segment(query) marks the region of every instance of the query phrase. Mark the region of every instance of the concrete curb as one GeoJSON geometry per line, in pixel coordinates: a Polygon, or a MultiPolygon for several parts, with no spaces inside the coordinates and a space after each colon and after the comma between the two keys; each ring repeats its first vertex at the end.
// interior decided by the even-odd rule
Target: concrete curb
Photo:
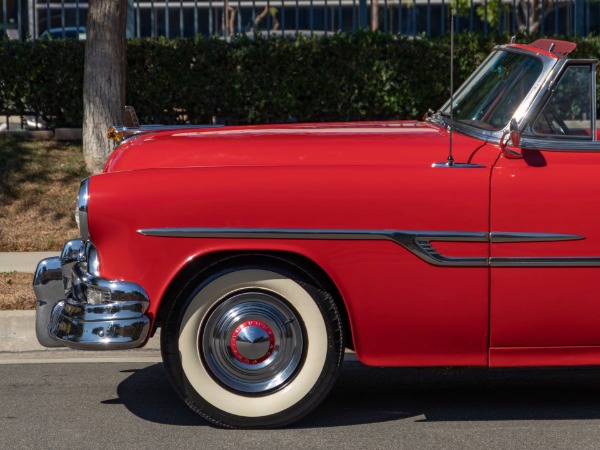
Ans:
{"type": "Polygon", "coordinates": [[[82,128],[56,128],[54,134],[54,139],[60,141],[82,141],[82,128]]]}
{"type": "Polygon", "coordinates": [[[34,273],[39,261],[45,258],[56,256],[60,256],[60,252],[0,252],[0,272],[15,272],[34,273]]]}
{"type": "MultiPolygon", "coordinates": [[[[17,120],[11,120],[11,125],[15,128],[7,129],[4,127],[0,127],[0,134],[30,139],[47,140],[53,139],[57,141],[82,141],[82,128],[56,128],[54,131],[50,130],[24,130],[20,128],[20,118],[17,120]]],[[[5,124],[0,123],[0,126],[5,124]]]]}
{"type": "Polygon", "coordinates": [[[29,351],[45,349],[37,341],[35,333],[35,311],[0,311],[0,352],[29,351]]]}
{"type": "Polygon", "coordinates": [[[44,140],[49,140],[54,138],[54,133],[50,130],[0,130],[0,134],[19,137],[22,138],[44,140]]]}

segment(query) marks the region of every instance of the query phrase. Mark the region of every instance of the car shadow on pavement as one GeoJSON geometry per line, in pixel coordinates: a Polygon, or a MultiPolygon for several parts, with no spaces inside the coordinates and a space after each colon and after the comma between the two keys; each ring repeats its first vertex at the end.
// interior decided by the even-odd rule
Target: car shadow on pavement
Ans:
{"type": "MultiPolygon", "coordinates": [[[[600,368],[550,369],[453,369],[372,368],[355,361],[345,362],[339,378],[331,393],[317,409],[292,427],[296,429],[334,427],[378,423],[405,419],[417,422],[544,420],[581,420],[600,419],[600,368]]],[[[164,424],[197,426],[209,424],[190,410],[172,388],[162,364],[157,364],[133,371],[118,387],[118,398],[104,403],[121,403],[130,411],[143,420],[164,424]]]]}
{"type": "Polygon", "coordinates": [[[141,419],[162,424],[185,426],[209,425],[206,421],[191,410],[180,398],[172,386],[162,363],[158,363],[141,369],[132,369],[130,375],[120,383],[117,389],[118,398],[102,403],[121,403],[130,411],[141,419]]]}
{"type": "Polygon", "coordinates": [[[304,427],[325,427],[374,423],[404,419],[420,422],[547,420],[600,419],[600,368],[552,369],[482,369],[465,368],[427,369],[403,368],[370,368],[356,362],[346,364],[337,384],[330,395],[317,411],[303,421],[300,425],[304,427]]]}

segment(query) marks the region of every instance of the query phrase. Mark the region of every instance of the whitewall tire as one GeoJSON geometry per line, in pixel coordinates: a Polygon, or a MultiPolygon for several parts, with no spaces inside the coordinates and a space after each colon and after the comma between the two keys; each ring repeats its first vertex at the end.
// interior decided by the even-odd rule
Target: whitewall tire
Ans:
{"type": "Polygon", "coordinates": [[[195,289],[176,302],[162,334],[163,360],[177,391],[191,408],[212,422],[222,426],[247,428],[284,426],[301,418],[318,405],[330,390],[337,377],[343,356],[343,343],[340,317],[332,297],[320,288],[280,268],[268,267],[255,268],[242,266],[221,271],[201,281],[195,289]]]}

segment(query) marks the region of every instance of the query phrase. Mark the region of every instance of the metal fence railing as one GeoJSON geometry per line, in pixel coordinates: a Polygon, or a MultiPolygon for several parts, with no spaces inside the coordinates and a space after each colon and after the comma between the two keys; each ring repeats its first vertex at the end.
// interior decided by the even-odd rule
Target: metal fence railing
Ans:
{"type": "MultiPolygon", "coordinates": [[[[318,35],[342,31],[353,32],[360,28],[367,28],[413,36],[421,35],[436,36],[448,31],[449,16],[452,9],[458,5],[459,16],[455,23],[457,31],[467,30],[485,33],[528,31],[546,34],[585,35],[598,32],[600,28],[600,2],[596,0],[184,0],[128,0],[127,37],[191,37],[199,35],[228,37],[240,33],[251,35],[258,33],[275,36],[303,34],[318,35]]],[[[84,39],[88,3],[80,0],[0,0],[0,35],[6,34],[11,39],[38,38],[44,36],[84,39]]]]}

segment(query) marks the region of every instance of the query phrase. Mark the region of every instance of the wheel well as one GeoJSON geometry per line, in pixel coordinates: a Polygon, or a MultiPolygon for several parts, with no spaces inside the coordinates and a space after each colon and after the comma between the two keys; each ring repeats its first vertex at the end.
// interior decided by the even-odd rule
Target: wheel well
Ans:
{"type": "Polygon", "coordinates": [[[350,330],[350,323],[347,311],[341,295],[335,284],[322,268],[311,260],[301,255],[284,252],[218,252],[202,256],[192,261],[180,271],[170,284],[162,298],[156,315],[154,328],[161,327],[163,321],[167,319],[168,314],[180,293],[195,286],[198,280],[207,277],[226,266],[242,264],[250,264],[255,265],[270,264],[283,265],[289,269],[301,272],[304,276],[311,280],[318,286],[332,295],[338,309],[344,329],[344,336],[347,347],[353,349],[352,334],[350,330]]]}

